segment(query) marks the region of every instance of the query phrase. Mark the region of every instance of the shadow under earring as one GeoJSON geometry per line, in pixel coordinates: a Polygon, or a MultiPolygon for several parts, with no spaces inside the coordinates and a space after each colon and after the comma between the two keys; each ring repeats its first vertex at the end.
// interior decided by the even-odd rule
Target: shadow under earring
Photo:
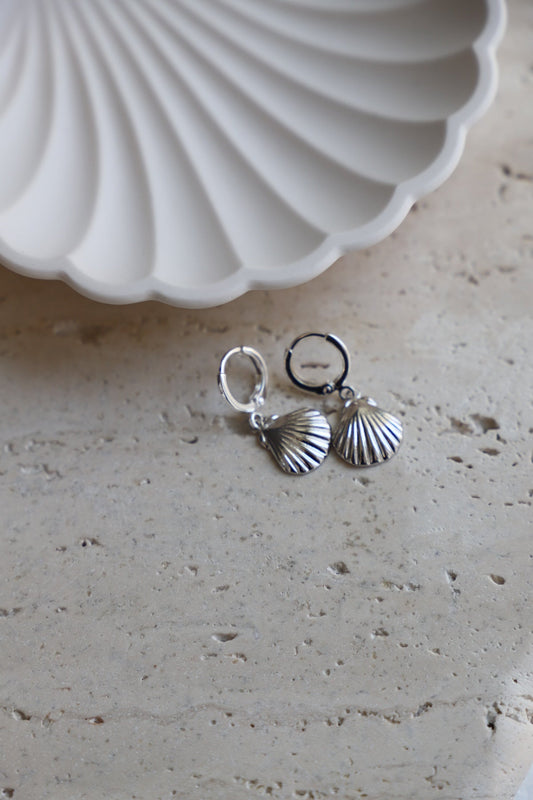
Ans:
{"type": "Polygon", "coordinates": [[[249,421],[252,428],[257,431],[261,445],[271,453],[280,468],[288,474],[301,475],[312,471],[320,465],[328,454],[331,440],[331,428],[326,418],[318,410],[307,408],[298,409],[285,415],[262,416],[259,412],[266,398],[268,379],[266,363],[259,352],[249,346],[237,346],[228,351],[221,360],[218,375],[219,388],[228,402],[235,410],[249,414],[249,421]],[[229,359],[240,355],[249,358],[256,372],[257,381],[251,396],[247,402],[243,403],[237,400],[230,390],[226,370],[229,359]]]}
{"type": "Polygon", "coordinates": [[[287,373],[292,382],[299,388],[316,394],[327,395],[337,392],[344,403],[339,420],[332,434],[332,447],[342,459],[353,466],[362,467],[378,465],[391,459],[397,452],[401,444],[403,433],[402,424],[396,417],[380,408],[370,397],[363,396],[345,383],[349,370],[349,353],[343,342],[333,334],[307,333],[295,338],[286,353],[285,364],[287,373]],[[321,338],[339,350],[343,364],[341,372],[333,381],[323,384],[308,383],[293,372],[292,363],[294,352],[299,343],[311,337],[321,338]]]}

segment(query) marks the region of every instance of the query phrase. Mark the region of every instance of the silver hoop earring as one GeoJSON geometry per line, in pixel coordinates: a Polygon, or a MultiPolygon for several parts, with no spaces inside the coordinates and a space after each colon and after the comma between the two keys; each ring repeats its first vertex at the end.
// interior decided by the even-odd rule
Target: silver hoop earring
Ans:
{"type": "Polygon", "coordinates": [[[238,346],[228,351],[221,360],[218,375],[219,388],[230,405],[237,411],[249,414],[250,426],[258,433],[260,442],[272,455],[280,468],[287,474],[300,475],[313,471],[320,465],[328,454],[331,438],[331,428],[326,418],[315,409],[302,408],[281,416],[277,415],[265,417],[258,412],[263,405],[267,394],[268,378],[267,366],[261,354],[252,347],[238,346]],[[245,356],[252,362],[256,375],[256,383],[248,402],[238,401],[230,390],[226,371],[229,360],[238,356],[245,356]]]}
{"type": "Polygon", "coordinates": [[[374,400],[358,393],[350,386],[345,383],[349,370],[350,362],[348,350],[343,342],[333,334],[305,333],[295,339],[286,352],[285,361],[286,370],[290,379],[298,388],[320,395],[327,395],[337,392],[344,403],[338,423],[332,434],[332,446],[340,457],[352,466],[363,467],[377,465],[389,460],[396,454],[402,441],[403,431],[401,422],[394,416],[378,407],[374,400]],[[307,382],[293,371],[292,362],[295,350],[300,342],[311,337],[323,339],[339,351],[342,359],[342,369],[338,376],[332,381],[322,384],[312,384],[307,382]]]}

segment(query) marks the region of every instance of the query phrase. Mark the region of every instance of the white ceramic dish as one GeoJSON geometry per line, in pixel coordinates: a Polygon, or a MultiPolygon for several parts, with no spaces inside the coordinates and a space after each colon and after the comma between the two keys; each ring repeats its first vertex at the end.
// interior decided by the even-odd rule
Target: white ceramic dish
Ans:
{"type": "Polygon", "coordinates": [[[62,278],[87,295],[110,302],[131,302],[155,297],[182,306],[214,306],[254,288],[284,287],[306,281],[328,267],[344,251],[367,246],[385,237],[400,223],[415,200],[443,183],[459,159],[468,127],[487,108],[497,84],[494,51],[505,24],[504,0],[103,0],[0,0],[0,260],[20,272],[37,277],[62,278]]]}

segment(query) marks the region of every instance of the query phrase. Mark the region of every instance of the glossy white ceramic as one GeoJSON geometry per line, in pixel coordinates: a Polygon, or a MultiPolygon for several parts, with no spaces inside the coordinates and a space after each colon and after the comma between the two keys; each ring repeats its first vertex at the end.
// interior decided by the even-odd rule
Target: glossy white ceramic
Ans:
{"type": "Polygon", "coordinates": [[[399,224],[415,200],[439,185],[451,173],[462,151],[466,130],[491,101],[497,83],[494,50],[505,24],[504,0],[112,0],[0,0],[0,260],[18,271],[37,277],[61,277],[87,295],[110,302],[130,302],[153,297],[181,306],[211,306],[227,301],[252,288],[284,287],[302,282],[321,272],[346,250],[368,246],[386,236],[399,224]]]}

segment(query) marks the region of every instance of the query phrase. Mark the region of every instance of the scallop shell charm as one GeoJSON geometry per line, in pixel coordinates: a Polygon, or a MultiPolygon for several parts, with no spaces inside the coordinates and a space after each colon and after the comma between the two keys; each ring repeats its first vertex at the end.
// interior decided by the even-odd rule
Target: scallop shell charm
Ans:
{"type": "Polygon", "coordinates": [[[364,467],[380,464],[392,458],[399,449],[402,438],[402,426],[399,420],[391,414],[379,408],[372,399],[365,397],[348,400],[343,410],[337,427],[333,435],[332,444],[339,456],[352,465],[364,467]]]}
{"type": "Polygon", "coordinates": [[[331,438],[331,428],[326,418],[315,409],[303,408],[281,416],[276,415],[262,420],[258,427],[261,444],[270,452],[282,470],[287,473],[298,475],[305,474],[317,468],[328,455],[331,438]]]}

